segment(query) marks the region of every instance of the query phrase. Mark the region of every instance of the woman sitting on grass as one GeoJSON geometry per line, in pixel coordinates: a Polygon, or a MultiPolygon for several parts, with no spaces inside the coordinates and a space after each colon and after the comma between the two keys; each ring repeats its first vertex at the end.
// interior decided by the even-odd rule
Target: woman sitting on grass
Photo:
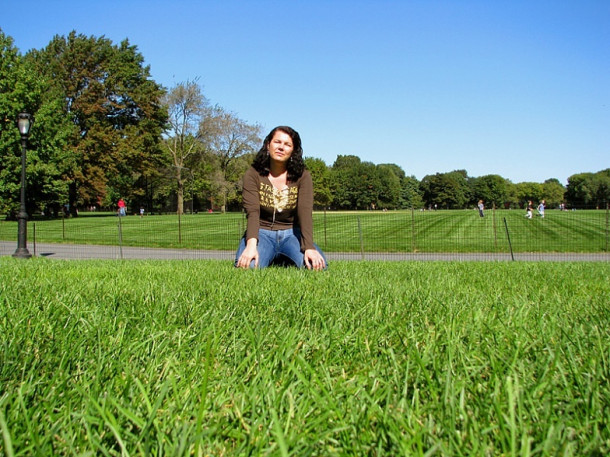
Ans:
{"type": "Polygon", "coordinates": [[[243,202],[247,217],[247,230],[239,245],[235,260],[235,266],[242,268],[265,268],[275,261],[288,259],[297,266],[317,270],[326,269],[327,264],[324,254],[313,241],[313,187],[311,175],[305,168],[300,136],[293,128],[281,126],[273,129],[265,139],[250,168],[245,174],[243,182],[243,202]]]}

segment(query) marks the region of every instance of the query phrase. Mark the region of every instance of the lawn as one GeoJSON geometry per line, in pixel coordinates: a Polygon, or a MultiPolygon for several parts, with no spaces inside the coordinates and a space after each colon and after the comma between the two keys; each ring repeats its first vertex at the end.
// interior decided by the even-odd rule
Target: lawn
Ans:
{"type": "MultiPolygon", "coordinates": [[[[509,237],[514,252],[589,252],[602,253],[610,251],[610,220],[608,210],[558,211],[548,210],[545,218],[526,219],[520,210],[488,211],[485,218],[480,218],[477,211],[469,210],[448,211],[328,212],[314,212],[315,240],[326,252],[453,252],[510,253],[509,237]]],[[[97,217],[84,213],[78,218],[30,221],[28,242],[116,245],[195,249],[234,250],[245,229],[246,220],[242,213],[212,214],[147,216],[129,216],[122,218],[110,215],[97,217]]],[[[0,225],[0,240],[17,240],[17,223],[2,221],[0,225]]]]}
{"type": "Polygon", "coordinates": [[[39,258],[23,261],[5,257],[0,259],[0,422],[2,455],[440,455],[510,455],[555,456],[607,455],[610,450],[610,265],[596,263],[334,262],[328,271],[318,273],[294,269],[236,270],[226,261],[64,261],[39,258]]]}

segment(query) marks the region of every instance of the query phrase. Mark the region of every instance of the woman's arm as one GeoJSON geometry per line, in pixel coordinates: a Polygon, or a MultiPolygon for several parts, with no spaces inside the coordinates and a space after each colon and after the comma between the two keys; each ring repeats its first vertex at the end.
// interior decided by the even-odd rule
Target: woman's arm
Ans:
{"type": "Polygon", "coordinates": [[[259,256],[257,247],[260,218],[260,210],[259,181],[258,174],[254,168],[251,168],[244,174],[242,195],[243,199],[243,203],[247,218],[247,227],[245,236],[246,240],[246,247],[237,261],[236,266],[242,268],[249,268],[253,259],[257,268],[258,266],[259,256]]]}
{"type": "Polygon", "coordinates": [[[244,175],[242,195],[244,208],[246,212],[247,220],[246,239],[247,241],[253,238],[258,240],[258,233],[260,226],[260,196],[259,192],[260,182],[258,172],[251,166],[244,175]]]}
{"type": "Polygon", "coordinates": [[[313,238],[313,185],[311,176],[308,170],[305,170],[300,180],[299,187],[297,207],[297,216],[300,229],[302,234],[301,245],[301,250],[304,252],[309,249],[315,249],[313,238]]]}
{"type": "Polygon", "coordinates": [[[304,261],[307,268],[317,270],[323,270],[326,266],[323,256],[318,251],[315,247],[313,239],[313,183],[309,171],[305,170],[300,182],[297,207],[297,214],[302,235],[301,244],[301,248],[304,253],[304,261]]]}

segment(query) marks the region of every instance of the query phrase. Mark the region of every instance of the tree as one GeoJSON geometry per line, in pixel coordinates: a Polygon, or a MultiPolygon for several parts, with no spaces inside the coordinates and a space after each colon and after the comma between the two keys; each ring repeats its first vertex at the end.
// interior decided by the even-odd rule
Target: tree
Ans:
{"type": "Polygon", "coordinates": [[[333,206],[342,209],[362,209],[397,208],[400,202],[401,192],[401,181],[400,176],[404,176],[404,172],[397,165],[391,164],[376,165],[370,162],[362,162],[358,157],[351,155],[339,155],[335,161],[331,170],[332,182],[330,186],[333,206]]]}
{"type": "MultiPolygon", "coordinates": [[[[395,205],[389,205],[386,207],[394,207],[403,209],[420,208],[423,206],[423,202],[421,194],[419,181],[413,176],[407,176],[402,168],[395,164],[382,164],[377,166],[379,167],[383,176],[387,171],[391,171],[399,180],[399,186],[396,194],[392,194],[392,201],[395,205]]],[[[386,181],[393,186],[395,185],[395,181],[386,181]]],[[[382,185],[382,192],[388,192],[382,185]]],[[[382,200],[382,206],[385,206],[382,200]]],[[[379,197],[383,200],[383,196],[379,197]]]]}
{"type": "Polygon", "coordinates": [[[517,184],[513,183],[509,180],[507,180],[507,193],[506,200],[504,204],[504,209],[516,208],[520,208],[520,201],[518,195],[518,189],[517,184]]]}
{"type": "MultiPolygon", "coordinates": [[[[366,200],[362,196],[363,187],[366,185],[361,181],[362,163],[359,157],[351,155],[338,155],[331,169],[332,183],[332,191],[333,195],[332,202],[333,206],[339,209],[362,209],[361,204],[362,200],[366,200]]],[[[368,207],[369,202],[364,204],[364,208],[368,207]]]]}
{"type": "Polygon", "coordinates": [[[487,207],[492,207],[494,204],[497,208],[503,206],[508,199],[508,191],[509,181],[498,175],[493,174],[491,175],[487,175],[476,178],[472,178],[469,180],[471,188],[472,199],[470,201],[471,204],[476,205],[476,202],[480,199],[484,201],[487,207]]]}
{"type": "Polygon", "coordinates": [[[262,142],[261,135],[261,125],[251,125],[240,119],[234,114],[217,105],[206,110],[205,116],[201,118],[199,125],[199,137],[205,149],[216,157],[218,168],[212,177],[213,186],[216,192],[216,197],[221,203],[222,212],[231,200],[237,200],[242,177],[248,166],[238,159],[245,155],[254,153],[262,142]]]}
{"type": "Polygon", "coordinates": [[[323,160],[318,158],[305,158],[306,167],[310,172],[312,177],[314,192],[314,206],[325,208],[329,206],[332,200],[331,181],[331,174],[329,168],[323,160]]]}
{"type": "Polygon", "coordinates": [[[593,173],[579,173],[569,177],[565,195],[568,204],[575,206],[584,206],[592,201],[595,191],[593,188],[593,173]]]}
{"type": "Polygon", "coordinates": [[[599,207],[610,201],[610,169],[606,169],[595,173],[581,173],[573,175],[569,177],[565,195],[567,202],[573,206],[594,206],[599,207]]]}
{"type": "Polygon", "coordinates": [[[360,183],[356,189],[356,194],[355,209],[379,209],[379,196],[382,186],[380,174],[375,164],[367,161],[368,162],[362,162],[356,170],[356,174],[359,179],[354,183],[360,183]]]}
{"type": "Polygon", "coordinates": [[[209,103],[202,93],[201,88],[196,80],[178,83],[162,98],[168,112],[168,127],[165,133],[169,135],[164,144],[171,157],[171,165],[173,169],[170,174],[174,176],[177,186],[177,212],[182,215],[184,211],[184,193],[185,179],[190,175],[184,171],[188,168],[185,163],[190,157],[202,152],[200,124],[206,113],[206,109],[209,103]]]}
{"type": "Polygon", "coordinates": [[[415,176],[405,176],[401,181],[401,189],[400,204],[401,208],[415,209],[416,208],[422,208],[424,205],[420,189],[420,183],[415,176]]]}
{"type": "Polygon", "coordinates": [[[595,174],[596,182],[596,206],[601,208],[603,204],[607,205],[610,201],[610,168],[598,172],[595,174]]]}
{"type": "Polygon", "coordinates": [[[517,184],[516,185],[516,196],[518,200],[523,206],[527,204],[527,201],[537,202],[541,201],[544,197],[543,189],[542,184],[533,182],[522,182],[517,184]]]}
{"type": "Polygon", "coordinates": [[[60,106],[55,99],[48,103],[45,99],[48,89],[47,81],[38,75],[30,60],[21,56],[13,45],[12,39],[0,32],[0,164],[0,213],[10,213],[15,211],[19,204],[20,170],[20,155],[19,136],[15,122],[18,112],[25,111],[34,116],[27,148],[26,177],[26,206],[28,214],[33,214],[37,208],[56,206],[63,200],[67,201],[67,186],[62,177],[62,169],[66,167],[64,150],[65,138],[61,135],[66,123],[56,115],[60,106]]]}
{"type": "Polygon", "coordinates": [[[401,177],[404,178],[404,172],[398,165],[392,164],[382,164],[376,166],[379,177],[378,207],[385,209],[395,209],[399,207],[401,194],[401,177]]]}
{"type": "Polygon", "coordinates": [[[28,88],[23,79],[25,75],[23,68],[23,60],[13,42],[12,38],[4,34],[0,28],[0,158],[2,165],[0,169],[0,213],[9,213],[17,210],[18,202],[14,197],[19,195],[20,181],[20,150],[19,135],[15,123],[19,112],[28,109],[27,102],[28,88]]]}
{"type": "Polygon", "coordinates": [[[423,178],[420,184],[425,202],[430,206],[435,206],[448,209],[457,208],[464,208],[466,204],[470,201],[470,191],[467,179],[467,174],[465,170],[458,170],[447,173],[438,173],[434,175],[428,175],[423,178]]]}
{"type": "Polygon", "coordinates": [[[548,179],[542,184],[544,198],[546,202],[547,207],[557,207],[564,201],[565,187],[561,184],[559,180],[552,178],[553,179],[548,179]]]}
{"type": "Polygon", "coordinates": [[[47,102],[60,101],[63,113],[62,117],[68,120],[69,130],[65,134],[69,154],[64,161],[66,168],[63,178],[69,185],[69,205],[74,210],[78,205],[99,204],[110,191],[127,197],[132,195],[142,177],[152,174],[160,161],[160,136],[168,115],[159,102],[164,92],[162,87],[150,79],[150,72],[137,48],[125,40],[117,46],[104,37],[87,37],[72,31],[67,37],[55,36],[49,45],[41,51],[31,51],[28,57],[38,72],[50,84],[45,96],[47,102]]]}

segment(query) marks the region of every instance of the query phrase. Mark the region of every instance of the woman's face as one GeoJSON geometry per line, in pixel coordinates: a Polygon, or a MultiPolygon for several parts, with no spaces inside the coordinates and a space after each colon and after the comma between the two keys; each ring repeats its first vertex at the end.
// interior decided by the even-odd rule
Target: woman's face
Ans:
{"type": "Polygon", "coordinates": [[[294,148],[292,139],[289,135],[279,130],[275,132],[275,133],[268,145],[268,150],[272,161],[280,162],[284,163],[288,161],[292,153],[294,148]]]}

